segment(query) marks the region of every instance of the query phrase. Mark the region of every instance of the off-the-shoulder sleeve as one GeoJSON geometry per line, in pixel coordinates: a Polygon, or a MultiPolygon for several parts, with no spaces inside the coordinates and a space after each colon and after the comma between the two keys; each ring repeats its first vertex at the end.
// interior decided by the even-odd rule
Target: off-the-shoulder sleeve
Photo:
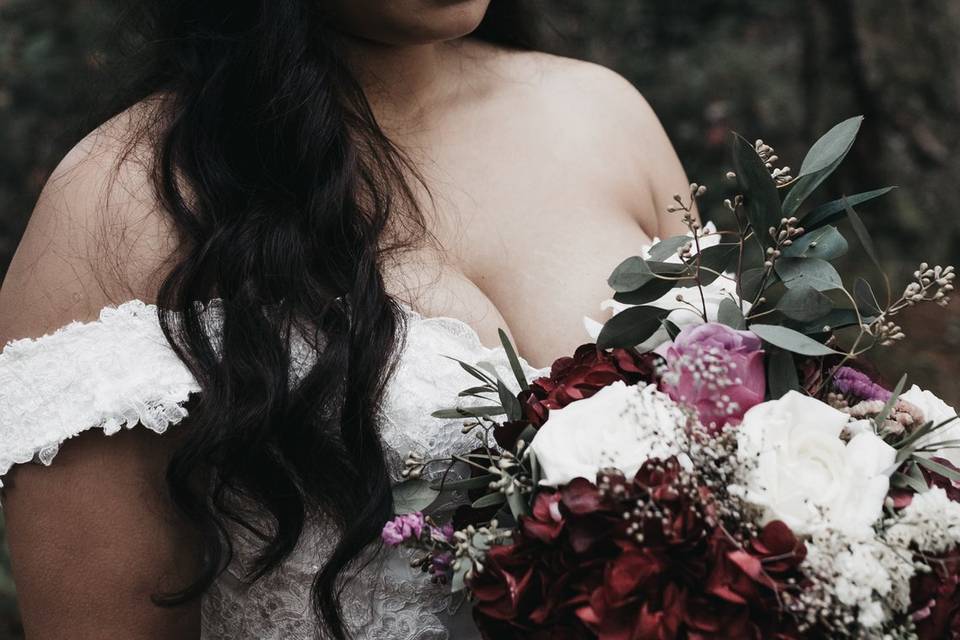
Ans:
{"type": "Polygon", "coordinates": [[[159,434],[188,415],[184,406],[190,395],[199,389],[191,373],[170,347],[161,330],[156,307],[136,299],[117,306],[104,308],[96,321],[74,322],[40,338],[10,341],[0,354],[0,480],[14,465],[36,459],[49,465],[64,441],[89,429],[98,428],[108,435],[139,424],[159,434]]]}

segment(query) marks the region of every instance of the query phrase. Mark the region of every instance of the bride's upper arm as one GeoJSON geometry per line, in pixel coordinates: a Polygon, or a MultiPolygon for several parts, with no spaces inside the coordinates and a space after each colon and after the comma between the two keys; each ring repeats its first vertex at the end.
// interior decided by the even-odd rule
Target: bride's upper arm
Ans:
{"type": "MultiPolygon", "coordinates": [[[[3,478],[3,506],[19,602],[28,638],[196,638],[199,617],[197,604],[170,610],[153,605],[151,595],[183,588],[192,571],[193,546],[186,528],[179,522],[164,492],[164,470],[175,442],[176,428],[161,436],[137,427],[106,438],[100,430],[85,431],[63,443],[51,466],[20,464],[3,478]]],[[[95,321],[101,308],[135,298],[149,301],[174,245],[171,235],[153,200],[143,148],[126,145],[137,116],[136,108],[98,129],[70,152],[51,177],[41,195],[0,290],[0,347],[15,339],[40,337],[75,321],[95,321]]],[[[38,415],[53,415],[64,425],[91,408],[69,406],[69,396],[55,390],[81,388],[98,359],[88,351],[97,348],[96,340],[84,347],[89,357],[73,353],[67,337],[62,359],[49,352],[50,362],[0,360],[0,405],[0,442],[5,429],[13,442],[38,415]]]]}

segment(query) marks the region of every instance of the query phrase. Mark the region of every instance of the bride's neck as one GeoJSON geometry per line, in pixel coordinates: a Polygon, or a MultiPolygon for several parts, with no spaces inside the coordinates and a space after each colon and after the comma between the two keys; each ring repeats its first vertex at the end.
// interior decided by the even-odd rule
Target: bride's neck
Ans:
{"type": "Polygon", "coordinates": [[[444,62],[449,48],[446,42],[422,45],[389,45],[348,37],[346,45],[346,58],[352,70],[363,89],[378,120],[385,126],[416,121],[442,95],[444,62]]]}

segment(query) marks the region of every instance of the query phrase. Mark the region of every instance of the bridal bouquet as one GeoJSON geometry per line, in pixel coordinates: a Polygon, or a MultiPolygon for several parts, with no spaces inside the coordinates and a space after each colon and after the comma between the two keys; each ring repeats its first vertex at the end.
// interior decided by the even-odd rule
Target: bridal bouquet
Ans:
{"type": "Polygon", "coordinates": [[[477,448],[441,461],[410,456],[395,498],[399,515],[382,529],[386,544],[414,549],[413,564],[468,599],[481,634],[488,639],[530,638],[627,640],[682,638],[960,638],[960,424],[955,411],[927,390],[882,382],[863,357],[869,350],[905,339],[897,318],[919,303],[947,304],[955,277],[953,268],[921,264],[898,296],[885,276],[879,292],[863,277],[848,285],[832,263],[849,249],[837,223],[845,221],[876,268],[881,266],[856,206],[890,191],[885,188],[806,208],[803,203],[846,157],[861,123],[857,117],[836,126],[811,148],[796,176],[778,165],[772,147],[735,137],[731,198],[725,202],[737,227],[723,231],[701,227],[692,211],[704,188],[695,184],[670,207],[689,227],[689,234],[664,239],[619,265],[609,279],[614,315],[603,325],[586,321],[596,340],[555,361],[549,375],[529,382],[507,337],[501,334],[520,389],[519,395],[485,363],[460,363],[478,382],[461,393],[457,407],[434,414],[477,436],[477,448]],[[434,508],[449,491],[469,497],[459,508],[434,508]]]}

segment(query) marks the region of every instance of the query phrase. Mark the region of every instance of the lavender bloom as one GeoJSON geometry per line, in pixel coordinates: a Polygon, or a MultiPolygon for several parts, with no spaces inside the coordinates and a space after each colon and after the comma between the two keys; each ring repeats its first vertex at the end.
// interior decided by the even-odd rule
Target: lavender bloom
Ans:
{"type": "Polygon", "coordinates": [[[397,546],[410,539],[417,539],[421,536],[424,526],[424,518],[421,512],[400,515],[385,524],[382,530],[381,535],[382,540],[389,546],[397,546]]]}
{"type": "Polygon", "coordinates": [[[452,523],[448,523],[440,527],[430,527],[430,531],[431,539],[437,542],[448,543],[452,543],[454,530],[452,523]]]}
{"type": "Polygon", "coordinates": [[[428,573],[444,582],[448,578],[452,571],[453,554],[450,552],[442,552],[432,555],[428,573]]]}
{"type": "Polygon", "coordinates": [[[867,401],[876,400],[886,403],[892,395],[890,391],[877,384],[866,374],[853,368],[844,366],[837,369],[833,378],[833,386],[836,391],[848,396],[867,401]]]}

